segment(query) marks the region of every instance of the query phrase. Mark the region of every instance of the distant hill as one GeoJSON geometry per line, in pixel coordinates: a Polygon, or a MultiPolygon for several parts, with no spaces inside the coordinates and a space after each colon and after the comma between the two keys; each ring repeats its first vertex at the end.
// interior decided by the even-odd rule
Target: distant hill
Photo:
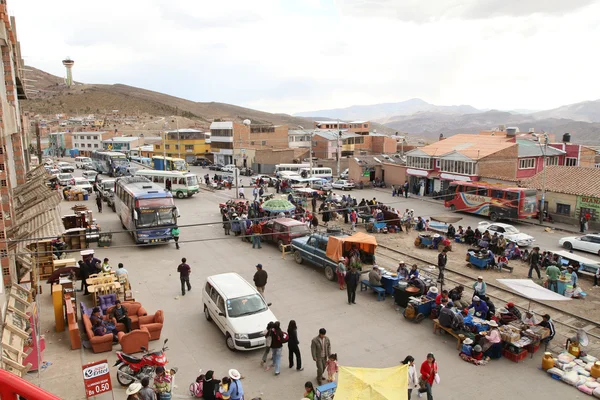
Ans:
{"type": "Polygon", "coordinates": [[[600,100],[593,101],[587,101],[563,106],[553,109],[534,113],[533,116],[539,119],[548,118],[554,118],[569,119],[577,121],[590,122],[600,122],[600,100]]]}
{"type": "Polygon", "coordinates": [[[415,98],[395,103],[385,103],[370,105],[359,105],[343,108],[295,113],[296,116],[309,117],[316,119],[323,118],[334,119],[338,118],[345,121],[360,120],[367,120],[386,123],[390,117],[414,114],[420,112],[434,112],[446,114],[459,114],[476,113],[481,111],[469,105],[447,106],[439,106],[428,103],[422,99],[415,98]]]}

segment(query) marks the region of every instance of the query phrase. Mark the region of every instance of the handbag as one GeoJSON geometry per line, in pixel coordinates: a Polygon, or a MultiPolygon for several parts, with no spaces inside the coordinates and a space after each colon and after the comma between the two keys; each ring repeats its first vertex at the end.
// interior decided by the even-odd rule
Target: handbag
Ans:
{"type": "Polygon", "coordinates": [[[440,378],[439,374],[436,372],[434,379],[435,383],[438,384],[439,384],[441,379],[440,378]]]}

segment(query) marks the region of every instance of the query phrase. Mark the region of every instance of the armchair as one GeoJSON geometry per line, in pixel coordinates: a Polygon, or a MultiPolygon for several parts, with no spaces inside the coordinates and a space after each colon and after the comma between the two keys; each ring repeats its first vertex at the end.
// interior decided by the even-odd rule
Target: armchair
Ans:
{"type": "Polygon", "coordinates": [[[124,353],[130,354],[142,351],[141,347],[145,347],[147,349],[150,338],[150,334],[146,328],[142,327],[141,329],[135,330],[128,333],[118,332],[118,339],[124,353]]]}
{"type": "Polygon", "coordinates": [[[143,316],[139,317],[139,324],[142,329],[148,329],[150,336],[150,340],[156,340],[160,339],[160,337],[164,321],[164,314],[162,310],[158,310],[154,315],[143,316]]]}
{"type": "Polygon", "coordinates": [[[110,351],[112,350],[113,337],[113,333],[108,333],[102,336],[95,336],[92,329],[92,325],[90,319],[88,315],[84,314],[82,318],[85,330],[90,342],[92,349],[94,353],[98,353],[110,351]]]}
{"type": "Polygon", "coordinates": [[[106,314],[106,310],[110,307],[114,306],[116,303],[117,298],[116,294],[112,293],[113,294],[107,294],[98,296],[99,302],[99,306],[103,314],[106,314]]]}
{"type": "MultiPolygon", "coordinates": [[[[128,312],[128,316],[131,320],[131,326],[132,330],[140,328],[139,322],[139,318],[147,315],[147,311],[142,307],[141,303],[137,302],[121,302],[122,306],[126,308],[128,312]]],[[[116,328],[119,331],[124,331],[125,327],[123,323],[117,323],[116,328]]],[[[106,315],[110,318],[110,314],[114,306],[110,306],[106,311],[106,315]]]]}

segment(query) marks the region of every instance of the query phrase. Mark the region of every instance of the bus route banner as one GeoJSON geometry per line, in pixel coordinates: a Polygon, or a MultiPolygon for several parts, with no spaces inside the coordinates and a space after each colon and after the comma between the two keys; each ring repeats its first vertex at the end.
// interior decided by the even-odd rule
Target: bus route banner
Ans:
{"type": "Polygon", "coordinates": [[[88,398],[96,396],[100,394],[112,391],[112,387],[109,366],[107,360],[103,360],[86,364],[82,366],[83,372],[84,385],[86,393],[86,397],[88,398]]]}

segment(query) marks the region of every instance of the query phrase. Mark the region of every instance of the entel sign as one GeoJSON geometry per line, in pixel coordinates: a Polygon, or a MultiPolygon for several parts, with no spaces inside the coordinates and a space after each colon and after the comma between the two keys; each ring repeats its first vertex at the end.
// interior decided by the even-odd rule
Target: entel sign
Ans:
{"type": "Polygon", "coordinates": [[[87,398],[95,396],[106,392],[110,392],[112,389],[109,366],[107,360],[96,361],[82,366],[83,372],[84,384],[87,398]]]}

